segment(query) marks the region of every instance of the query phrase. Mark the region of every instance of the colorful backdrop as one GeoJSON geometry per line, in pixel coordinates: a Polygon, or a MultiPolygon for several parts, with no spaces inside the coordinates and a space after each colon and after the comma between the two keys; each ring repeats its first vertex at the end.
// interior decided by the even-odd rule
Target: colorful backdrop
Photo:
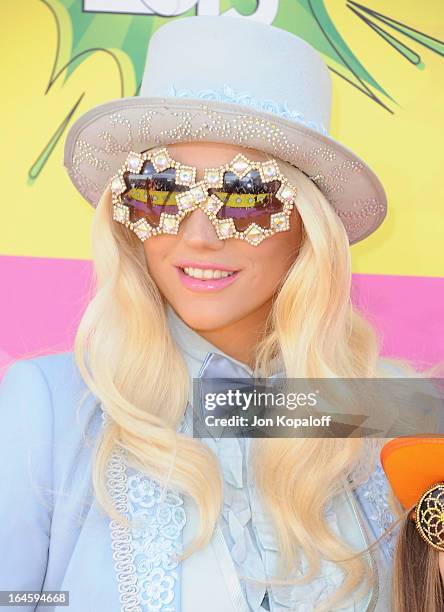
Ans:
{"type": "Polygon", "coordinates": [[[256,19],[292,31],[312,44],[323,56],[332,74],[334,93],[331,134],[363,157],[382,179],[388,193],[389,209],[385,222],[375,234],[351,248],[354,278],[353,300],[381,332],[385,355],[406,357],[423,366],[444,358],[443,150],[444,122],[444,5],[441,0],[365,0],[364,4],[348,0],[82,0],[16,0],[0,4],[2,75],[2,175],[0,269],[2,284],[2,316],[0,322],[0,365],[20,356],[71,349],[76,326],[91,293],[90,228],[93,211],[72,186],[62,164],[64,139],[71,122],[92,107],[113,98],[138,94],[149,36],[167,20],[195,14],[236,15],[245,19],[256,19]]]}

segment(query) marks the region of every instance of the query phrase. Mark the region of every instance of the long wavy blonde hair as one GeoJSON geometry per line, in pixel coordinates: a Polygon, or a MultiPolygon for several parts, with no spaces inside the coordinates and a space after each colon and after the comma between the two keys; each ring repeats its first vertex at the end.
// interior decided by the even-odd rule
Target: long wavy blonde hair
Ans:
{"type": "MultiPolygon", "coordinates": [[[[221,509],[222,497],[222,479],[216,458],[200,440],[176,433],[187,403],[190,381],[185,362],[170,333],[165,312],[165,301],[148,272],[142,243],[131,231],[113,220],[110,190],[105,189],[94,216],[92,239],[96,287],[95,295],[82,317],[75,340],[75,358],[80,371],[90,391],[100,400],[109,420],[97,443],[93,473],[93,483],[97,500],[110,516],[124,525],[129,524],[115,509],[106,487],[106,465],[115,447],[124,448],[132,465],[163,484],[168,477],[168,486],[192,498],[199,509],[200,519],[199,530],[187,554],[206,546],[211,537],[221,509]]],[[[379,341],[373,328],[353,307],[350,299],[351,271],[349,243],[343,224],[319,189],[299,170],[284,162],[279,162],[280,170],[299,190],[296,206],[302,218],[304,231],[300,251],[276,294],[267,326],[268,332],[257,348],[255,371],[267,376],[276,353],[281,356],[287,377],[349,378],[378,377],[379,341]]],[[[328,502],[342,490],[343,480],[363,464],[371,468],[368,453],[363,457],[363,441],[358,439],[257,439],[252,446],[254,469],[258,486],[275,527],[284,576],[292,571],[299,555],[305,554],[309,570],[302,580],[307,582],[319,573],[321,560],[326,559],[339,563],[345,579],[333,598],[319,609],[329,609],[358,588],[369,589],[370,583],[368,563],[328,527],[324,513],[328,502]]]]}

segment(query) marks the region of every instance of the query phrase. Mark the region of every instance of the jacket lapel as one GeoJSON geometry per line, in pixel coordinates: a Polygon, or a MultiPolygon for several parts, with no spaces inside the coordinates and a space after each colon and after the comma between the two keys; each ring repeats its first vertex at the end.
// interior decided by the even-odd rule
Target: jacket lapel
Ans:
{"type": "Polygon", "coordinates": [[[124,451],[115,450],[109,463],[107,474],[109,491],[118,510],[139,526],[123,527],[113,520],[109,522],[113,556],[122,612],[130,607],[133,612],[179,612],[191,612],[202,609],[210,609],[214,612],[242,612],[247,609],[235,569],[225,544],[221,530],[217,527],[209,545],[181,563],[176,559],[191,541],[197,529],[199,518],[197,510],[193,502],[169,491],[165,492],[156,482],[139,471],[126,466],[124,451]]]}

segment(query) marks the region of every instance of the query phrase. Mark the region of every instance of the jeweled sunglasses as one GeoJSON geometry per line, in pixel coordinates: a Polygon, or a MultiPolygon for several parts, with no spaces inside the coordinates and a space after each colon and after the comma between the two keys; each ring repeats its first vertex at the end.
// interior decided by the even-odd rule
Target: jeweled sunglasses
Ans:
{"type": "Polygon", "coordinates": [[[256,247],[266,238],[278,232],[290,230],[290,215],[294,206],[297,190],[281,173],[274,158],[264,162],[252,161],[241,154],[236,155],[231,162],[216,168],[205,168],[203,180],[196,182],[196,168],[182,164],[171,158],[167,149],[163,147],[149,150],[140,154],[133,152],[129,153],[124,164],[111,181],[113,204],[113,219],[129,228],[143,241],[150,237],[165,234],[177,234],[181,220],[189,213],[199,208],[205,212],[213,225],[220,239],[236,238],[245,240],[256,247]]]}

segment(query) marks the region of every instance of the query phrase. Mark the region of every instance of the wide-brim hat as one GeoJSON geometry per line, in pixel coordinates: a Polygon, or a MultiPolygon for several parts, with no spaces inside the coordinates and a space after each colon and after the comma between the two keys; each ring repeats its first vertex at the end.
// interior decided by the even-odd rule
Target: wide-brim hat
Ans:
{"type": "Polygon", "coordinates": [[[66,137],[64,163],[77,190],[95,207],[112,176],[116,174],[130,151],[141,152],[150,148],[179,142],[202,141],[228,143],[259,150],[290,163],[308,175],[326,197],[343,222],[351,244],[362,240],[378,228],[386,215],[387,203],[383,186],[373,171],[355,154],[328,134],[331,105],[331,78],[327,67],[319,54],[304,40],[287,31],[246,18],[198,16],[175,19],[162,26],[151,37],[139,96],[116,99],[91,109],[75,121],[66,137]]]}

